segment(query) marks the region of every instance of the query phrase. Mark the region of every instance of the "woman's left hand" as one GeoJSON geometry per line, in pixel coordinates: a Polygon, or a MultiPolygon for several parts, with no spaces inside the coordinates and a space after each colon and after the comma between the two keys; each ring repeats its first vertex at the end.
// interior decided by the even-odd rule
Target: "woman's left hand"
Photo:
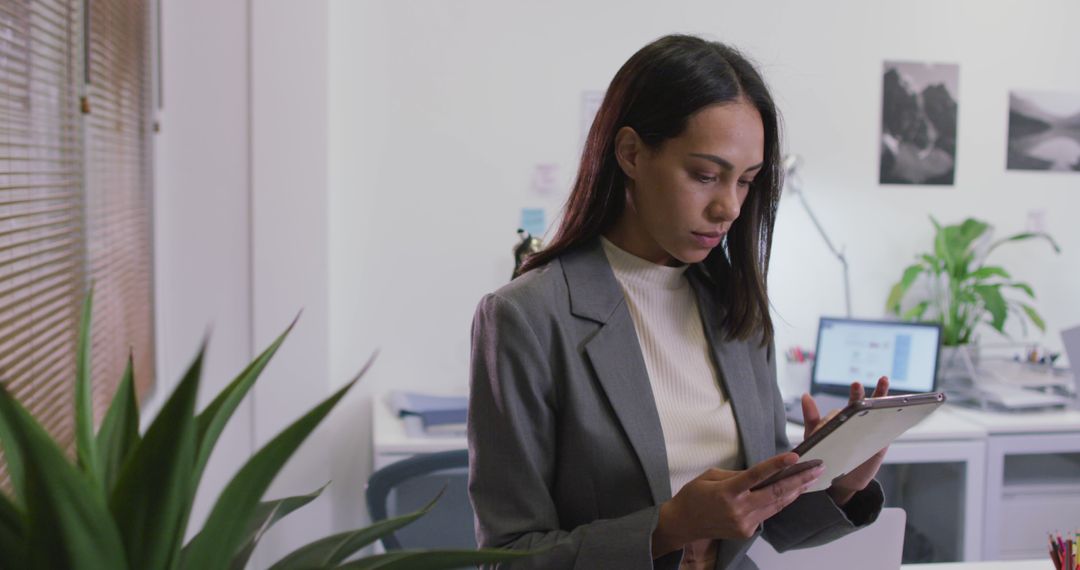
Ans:
{"type": "MultiPolygon", "coordinates": [[[[884,459],[888,447],[886,447],[846,474],[834,480],[827,491],[838,506],[844,506],[854,494],[863,489],[874,479],[884,459]]],[[[807,437],[827,422],[838,410],[833,412],[823,420],[813,400],[807,393],[802,396],[802,404],[805,428],[805,437],[807,437]]],[[[883,376],[878,381],[872,397],[882,397],[888,395],[889,379],[883,376]]],[[[865,394],[864,389],[861,383],[855,382],[851,384],[849,400],[853,402],[863,399],[865,394]]]]}

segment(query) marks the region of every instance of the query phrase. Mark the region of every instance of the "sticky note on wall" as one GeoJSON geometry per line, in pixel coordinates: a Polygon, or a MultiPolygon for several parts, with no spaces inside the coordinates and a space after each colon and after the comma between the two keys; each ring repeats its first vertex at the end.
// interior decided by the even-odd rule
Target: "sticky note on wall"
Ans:
{"type": "Polygon", "coordinates": [[[521,220],[520,227],[526,231],[532,236],[541,237],[546,229],[545,216],[544,208],[523,208],[521,211],[521,220]]]}

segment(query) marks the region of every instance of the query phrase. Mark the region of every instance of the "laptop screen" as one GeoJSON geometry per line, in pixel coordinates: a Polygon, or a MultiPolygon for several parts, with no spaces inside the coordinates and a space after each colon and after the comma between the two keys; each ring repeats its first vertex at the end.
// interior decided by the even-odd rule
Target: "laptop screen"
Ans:
{"type": "Polygon", "coordinates": [[[873,321],[823,317],[820,322],[812,380],[812,391],[847,395],[850,382],[859,381],[872,390],[879,376],[889,376],[891,393],[908,393],[934,391],[940,342],[940,328],[937,324],[894,321],[873,321]]]}

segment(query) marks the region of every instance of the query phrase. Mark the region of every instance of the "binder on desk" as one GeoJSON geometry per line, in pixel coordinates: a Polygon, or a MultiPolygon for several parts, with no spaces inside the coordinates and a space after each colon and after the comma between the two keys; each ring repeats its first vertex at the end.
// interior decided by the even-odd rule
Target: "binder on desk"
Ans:
{"type": "Polygon", "coordinates": [[[390,393],[390,404],[396,415],[404,419],[408,435],[463,435],[465,431],[468,403],[468,396],[449,396],[425,394],[397,390],[390,393]]]}

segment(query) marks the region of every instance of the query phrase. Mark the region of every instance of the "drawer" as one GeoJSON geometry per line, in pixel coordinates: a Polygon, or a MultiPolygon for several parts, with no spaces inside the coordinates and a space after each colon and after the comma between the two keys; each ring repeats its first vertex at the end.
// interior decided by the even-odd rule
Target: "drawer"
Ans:
{"type": "Polygon", "coordinates": [[[1057,530],[1074,529],[1080,527],[1080,493],[1066,494],[1041,493],[1037,494],[1007,494],[1002,499],[998,529],[988,529],[988,536],[998,540],[1000,554],[1004,559],[1033,558],[1043,558],[1047,556],[1047,533],[1057,530]]]}

